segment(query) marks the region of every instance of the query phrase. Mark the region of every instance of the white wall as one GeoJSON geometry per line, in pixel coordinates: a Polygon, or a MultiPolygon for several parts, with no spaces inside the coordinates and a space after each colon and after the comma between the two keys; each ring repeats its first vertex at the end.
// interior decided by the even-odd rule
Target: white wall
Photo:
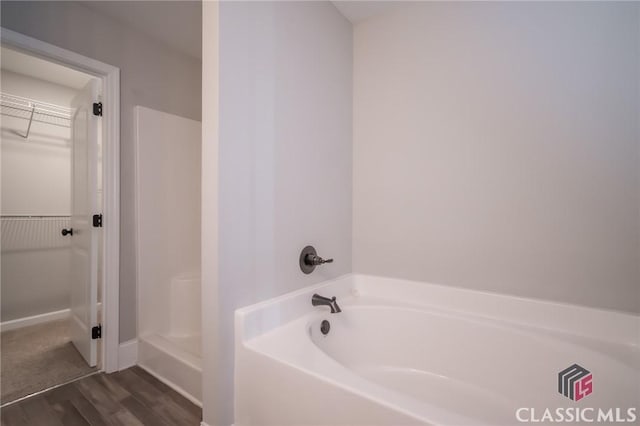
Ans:
{"type": "MultiPolygon", "coordinates": [[[[210,424],[231,424],[233,420],[233,312],[236,308],[316,283],[351,271],[351,146],[352,34],[350,25],[329,2],[221,2],[219,6],[219,191],[219,267],[217,293],[208,288],[202,290],[217,297],[217,319],[205,313],[204,335],[218,338],[215,350],[205,342],[205,366],[216,369],[205,373],[205,383],[214,378],[204,389],[204,420],[210,424]],[[306,244],[313,244],[322,256],[335,258],[335,263],[320,267],[311,275],[305,275],[299,270],[298,259],[300,251],[306,244]]],[[[207,176],[205,169],[212,167],[214,150],[208,149],[212,157],[203,159],[203,175],[207,176]]],[[[214,227],[204,227],[203,241],[216,237],[214,227]]],[[[202,260],[206,275],[210,260],[205,256],[202,260]]],[[[202,195],[212,205],[212,192],[202,195]]],[[[204,286],[216,285],[209,275],[204,286]]],[[[211,133],[204,133],[205,145],[210,137],[211,133]]],[[[205,50],[212,40],[206,38],[205,50]]]]}
{"type": "Polygon", "coordinates": [[[354,37],[354,271],[397,277],[640,313],[640,36],[640,5],[627,3],[512,3],[418,3],[356,25],[354,37]]]}
{"type": "MultiPolygon", "coordinates": [[[[138,324],[140,336],[159,333],[166,334],[170,331],[170,317],[172,305],[170,284],[173,278],[186,275],[200,276],[200,269],[201,129],[200,122],[146,108],[136,107],[136,137],[138,220],[138,324]]],[[[200,306],[192,306],[192,311],[199,312],[200,306]]]]}
{"type": "MultiPolygon", "coordinates": [[[[121,72],[121,196],[120,241],[121,247],[120,268],[120,341],[124,342],[136,337],[136,284],[135,279],[136,263],[134,237],[135,202],[134,193],[134,138],[133,109],[135,105],[141,105],[200,121],[201,105],[201,61],[177,50],[167,44],[96,11],[102,8],[92,4],[90,9],[80,2],[1,1],[2,26],[120,68],[121,72]]],[[[167,16],[172,8],[158,7],[158,2],[118,2],[118,8],[125,10],[130,7],[136,14],[146,7],[145,25],[150,25],[154,21],[168,31],[180,26],[175,24],[165,25],[166,20],[174,20],[177,16],[167,16]]],[[[202,22],[196,21],[187,25],[199,26],[202,22]]],[[[194,3],[181,2],[189,9],[194,3]]]]}
{"type": "MultiPolygon", "coordinates": [[[[1,286],[2,290],[1,319],[5,321],[62,310],[69,307],[69,241],[60,235],[60,230],[68,224],[68,219],[16,219],[2,218],[1,286]]],[[[26,133],[28,120],[2,115],[1,140],[1,197],[2,215],[55,215],[68,216],[70,212],[70,128],[34,122],[27,140],[15,133],[26,133]]],[[[1,70],[2,92],[68,107],[77,90],[7,71],[1,70]]]]}

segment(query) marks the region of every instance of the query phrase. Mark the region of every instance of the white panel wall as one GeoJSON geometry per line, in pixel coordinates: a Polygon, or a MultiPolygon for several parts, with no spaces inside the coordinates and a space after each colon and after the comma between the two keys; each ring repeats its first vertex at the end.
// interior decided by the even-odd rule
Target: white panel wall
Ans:
{"type": "Polygon", "coordinates": [[[640,313],[640,16],[638,3],[512,3],[418,3],[356,25],[354,40],[354,271],[404,278],[640,313]]]}
{"type": "MultiPolygon", "coordinates": [[[[3,219],[1,280],[2,294],[1,319],[5,321],[52,312],[68,308],[69,302],[69,263],[68,240],[60,235],[60,231],[68,221],[39,219],[3,219]]],[[[28,121],[18,118],[3,116],[1,131],[1,181],[2,215],[69,215],[70,205],[70,128],[34,122],[28,140],[15,133],[26,133],[28,121]]],[[[3,92],[64,106],[68,106],[76,90],[3,70],[1,75],[3,92]]]]}
{"type": "MultiPolygon", "coordinates": [[[[182,276],[199,276],[200,272],[201,129],[200,122],[142,107],[135,107],[136,146],[138,241],[138,327],[140,336],[157,333],[166,334],[170,331],[171,293],[171,279],[182,276]]],[[[200,306],[193,306],[191,310],[199,310],[200,306]]]]}
{"type": "MultiPolygon", "coordinates": [[[[233,311],[238,307],[304,287],[351,271],[351,147],[352,34],[350,25],[329,2],[220,2],[219,7],[220,124],[219,143],[219,268],[217,292],[218,315],[215,319],[205,313],[205,335],[218,338],[215,352],[205,350],[204,365],[216,368],[213,372],[205,371],[205,378],[214,376],[215,381],[204,386],[204,421],[209,424],[233,424],[233,311]],[[299,251],[307,244],[313,244],[322,256],[335,258],[335,263],[319,267],[312,275],[306,276],[298,268],[299,251]]],[[[202,238],[215,238],[213,227],[207,227],[211,232],[202,238]]],[[[204,285],[215,285],[211,279],[204,285]]]]}

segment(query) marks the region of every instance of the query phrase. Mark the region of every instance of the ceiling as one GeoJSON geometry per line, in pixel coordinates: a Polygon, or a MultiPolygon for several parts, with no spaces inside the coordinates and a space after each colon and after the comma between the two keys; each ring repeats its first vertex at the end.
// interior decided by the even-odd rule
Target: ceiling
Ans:
{"type": "Polygon", "coordinates": [[[389,0],[387,1],[331,1],[344,17],[346,17],[351,23],[356,24],[378,15],[382,14],[404,6],[408,3],[401,0],[389,0]]]}
{"type": "MultiPolygon", "coordinates": [[[[111,0],[107,1],[86,1],[82,3],[87,7],[97,13],[112,19],[127,27],[132,28],[180,52],[196,59],[201,59],[202,33],[202,2],[194,0],[153,1],[128,1],[111,0]]],[[[336,1],[332,2],[340,12],[351,22],[355,24],[381,14],[403,6],[405,1],[336,1]]],[[[40,65],[26,67],[28,73],[21,69],[21,73],[40,78],[50,75],[49,66],[57,67],[59,66],[31,57],[27,57],[22,60],[40,61],[40,65]]],[[[61,81],[57,83],[76,88],[73,73],[82,74],[72,70],[68,70],[71,74],[64,76],[64,72],[52,74],[59,75],[61,81]]],[[[12,60],[18,57],[14,55],[6,57],[4,48],[2,52],[3,68],[10,69],[12,60]]]]}
{"type": "MultiPolygon", "coordinates": [[[[130,1],[108,0],[106,1],[83,1],[84,5],[95,12],[108,17],[128,27],[136,30],[176,50],[196,59],[202,59],[202,4],[200,0],[144,1],[130,1]]],[[[373,17],[401,7],[408,3],[401,0],[375,1],[338,1],[332,2],[336,7],[351,23],[356,24],[373,17]]]]}
{"type": "Polygon", "coordinates": [[[0,55],[2,59],[1,65],[3,70],[10,71],[75,89],[80,89],[84,87],[92,77],[89,75],[55,63],[51,62],[4,47],[0,48],[0,55]]]}
{"type": "Polygon", "coordinates": [[[108,17],[128,27],[136,30],[170,47],[196,59],[201,59],[202,33],[202,5],[201,1],[183,0],[176,0],[172,1],[84,1],[84,5],[95,12],[108,17]]]}

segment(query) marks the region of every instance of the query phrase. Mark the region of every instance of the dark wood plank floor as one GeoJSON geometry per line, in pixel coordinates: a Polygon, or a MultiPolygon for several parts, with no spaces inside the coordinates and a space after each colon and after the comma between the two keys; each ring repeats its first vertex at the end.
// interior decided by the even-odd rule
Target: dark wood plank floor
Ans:
{"type": "Polygon", "coordinates": [[[201,409],[139,367],[134,367],[112,374],[96,374],[0,409],[0,419],[2,426],[91,425],[95,426],[110,425],[199,426],[201,419],[201,409]]]}

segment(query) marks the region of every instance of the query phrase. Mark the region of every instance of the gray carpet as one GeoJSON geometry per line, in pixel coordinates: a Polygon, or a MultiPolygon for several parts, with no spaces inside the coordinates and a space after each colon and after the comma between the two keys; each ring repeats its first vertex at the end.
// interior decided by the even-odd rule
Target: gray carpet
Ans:
{"type": "Polygon", "coordinates": [[[68,381],[90,373],[97,369],[89,367],[70,341],[68,320],[61,320],[35,325],[1,333],[1,344],[0,349],[1,357],[0,372],[1,404],[9,402],[24,396],[68,381]]]}

